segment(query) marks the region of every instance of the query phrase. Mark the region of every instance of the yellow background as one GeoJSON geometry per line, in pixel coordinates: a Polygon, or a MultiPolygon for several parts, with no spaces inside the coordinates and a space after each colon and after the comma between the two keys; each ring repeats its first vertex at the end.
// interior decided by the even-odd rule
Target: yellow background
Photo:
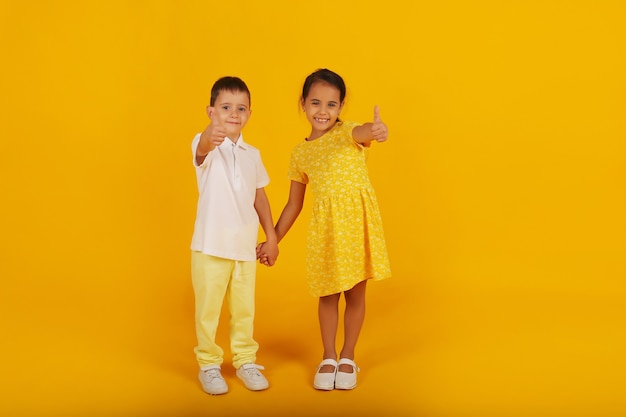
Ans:
{"type": "MultiPolygon", "coordinates": [[[[237,2],[197,1],[0,2],[1,200],[0,232],[1,416],[288,416],[617,416],[626,414],[626,285],[625,156],[626,122],[626,4],[622,1],[450,1],[318,2],[241,0],[237,2]],[[267,190],[276,220],[288,195],[287,167],[290,149],[309,132],[296,103],[304,77],[320,66],[340,72],[349,87],[343,118],[369,122],[375,103],[392,132],[388,143],[374,144],[369,161],[371,177],[379,197],[394,277],[368,286],[368,311],[357,353],[360,386],[352,392],[316,392],[310,384],[321,353],[315,300],[307,294],[303,268],[306,210],[282,244],[277,266],[259,269],[256,333],[261,346],[258,358],[273,386],[261,394],[247,391],[235,377],[227,356],[223,372],[232,390],[225,396],[211,397],[200,391],[194,355],[193,300],[189,272],[189,250],[197,193],[189,146],[195,133],[204,128],[211,84],[222,75],[239,75],[251,88],[253,114],[245,130],[246,140],[259,147],[272,180],[267,190]]],[[[224,329],[218,335],[228,352],[224,329]]]]}

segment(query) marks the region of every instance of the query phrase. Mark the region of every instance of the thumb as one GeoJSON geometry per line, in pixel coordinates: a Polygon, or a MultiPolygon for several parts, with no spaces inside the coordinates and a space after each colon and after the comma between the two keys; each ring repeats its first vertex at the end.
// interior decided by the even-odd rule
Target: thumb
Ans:
{"type": "Polygon", "coordinates": [[[217,114],[214,113],[210,115],[210,125],[211,129],[215,132],[225,132],[225,126],[222,120],[217,114]]]}
{"type": "Polygon", "coordinates": [[[373,121],[374,123],[378,123],[381,122],[380,114],[379,113],[379,108],[377,104],[375,107],[374,105],[374,117],[373,121]]]}
{"type": "Polygon", "coordinates": [[[213,107],[210,107],[207,112],[210,120],[211,120],[211,124],[217,126],[221,126],[221,121],[217,114],[216,115],[213,107]]]}

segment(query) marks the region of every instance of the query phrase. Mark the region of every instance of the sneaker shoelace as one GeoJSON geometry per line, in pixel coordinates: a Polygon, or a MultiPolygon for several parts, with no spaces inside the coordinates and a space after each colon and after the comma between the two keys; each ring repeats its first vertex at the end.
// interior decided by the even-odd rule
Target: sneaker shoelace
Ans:
{"type": "Polygon", "coordinates": [[[263,367],[259,365],[253,366],[245,366],[244,364],[243,370],[248,378],[253,378],[260,377],[262,376],[259,371],[258,369],[264,369],[263,367]]]}
{"type": "Polygon", "coordinates": [[[203,372],[209,379],[209,383],[213,382],[214,379],[223,379],[219,371],[220,370],[214,369],[208,369],[203,371],[203,372]]]}

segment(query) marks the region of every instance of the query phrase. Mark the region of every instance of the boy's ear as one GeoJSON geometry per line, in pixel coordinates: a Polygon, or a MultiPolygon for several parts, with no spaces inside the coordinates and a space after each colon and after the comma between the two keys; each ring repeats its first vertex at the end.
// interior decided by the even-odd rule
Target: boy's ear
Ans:
{"type": "Polygon", "coordinates": [[[214,107],[213,107],[209,105],[209,106],[206,107],[206,111],[209,118],[212,119],[212,115],[214,107]]]}

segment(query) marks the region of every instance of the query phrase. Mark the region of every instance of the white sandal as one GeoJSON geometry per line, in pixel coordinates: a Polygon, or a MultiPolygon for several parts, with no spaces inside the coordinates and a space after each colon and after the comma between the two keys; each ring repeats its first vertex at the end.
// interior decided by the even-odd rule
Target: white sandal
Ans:
{"type": "Polygon", "coordinates": [[[322,390],[333,390],[335,383],[335,375],[337,371],[338,362],[332,359],[324,359],[320,364],[315,375],[313,385],[315,389],[322,390]],[[330,365],[334,366],[334,372],[324,373],[320,373],[321,368],[325,365],[330,365]]]}
{"type": "Polygon", "coordinates": [[[337,369],[335,379],[335,388],[340,389],[349,390],[355,388],[357,384],[357,372],[361,370],[357,366],[353,360],[346,358],[341,358],[337,365],[337,369]],[[343,364],[351,365],[353,369],[351,373],[339,371],[338,366],[343,364]]]}

